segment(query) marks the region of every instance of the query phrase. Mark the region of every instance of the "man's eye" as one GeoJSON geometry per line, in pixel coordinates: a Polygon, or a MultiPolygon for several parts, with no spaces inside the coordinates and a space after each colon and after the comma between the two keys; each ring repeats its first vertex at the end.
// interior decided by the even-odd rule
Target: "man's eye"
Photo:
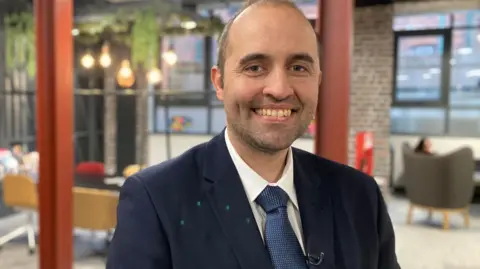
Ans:
{"type": "Polygon", "coordinates": [[[263,68],[257,65],[253,65],[246,68],[246,70],[250,72],[259,72],[263,71],[263,68]]]}
{"type": "Polygon", "coordinates": [[[308,70],[304,67],[300,65],[293,65],[291,68],[292,71],[299,72],[304,72],[308,70]]]}

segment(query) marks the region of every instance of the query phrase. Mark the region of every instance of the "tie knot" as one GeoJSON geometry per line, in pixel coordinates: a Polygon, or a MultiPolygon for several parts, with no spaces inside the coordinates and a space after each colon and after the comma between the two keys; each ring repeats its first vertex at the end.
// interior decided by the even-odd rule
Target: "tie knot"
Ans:
{"type": "Polygon", "coordinates": [[[268,213],[278,208],[287,206],[288,199],[288,194],[279,187],[277,186],[267,186],[260,194],[256,199],[257,204],[259,204],[263,209],[266,213],[268,213]]]}

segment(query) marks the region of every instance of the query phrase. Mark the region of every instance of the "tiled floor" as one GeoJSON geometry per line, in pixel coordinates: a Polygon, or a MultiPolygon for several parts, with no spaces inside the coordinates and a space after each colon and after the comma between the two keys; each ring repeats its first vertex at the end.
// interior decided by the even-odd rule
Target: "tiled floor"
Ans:
{"type": "Polygon", "coordinates": [[[403,269],[480,269],[480,204],[471,205],[471,224],[469,229],[465,229],[463,225],[463,218],[458,214],[451,214],[451,230],[447,231],[441,230],[443,216],[439,213],[434,214],[432,221],[428,223],[427,218],[428,213],[419,209],[414,212],[414,225],[406,225],[405,223],[408,207],[407,201],[400,199],[392,199],[389,203],[390,214],[393,221],[397,239],[397,255],[403,269]]]}
{"type": "MultiPolygon", "coordinates": [[[[105,269],[105,256],[101,254],[104,244],[105,233],[92,234],[92,233],[85,231],[75,231],[74,250],[75,264],[74,269],[105,269]]],[[[26,238],[24,237],[6,245],[0,252],[0,269],[38,269],[38,255],[34,255],[30,256],[28,253],[27,242],[26,238]]],[[[22,216],[17,216],[8,220],[11,223],[22,223],[26,219],[22,216]]],[[[0,234],[5,234],[3,230],[4,226],[0,223],[0,234]]],[[[4,222],[2,219],[0,222],[4,222]]]]}
{"type": "MultiPolygon", "coordinates": [[[[463,229],[463,220],[459,215],[451,214],[452,228],[449,232],[441,230],[442,215],[435,215],[431,223],[426,222],[427,213],[419,210],[415,213],[413,225],[409,226],[405,224],[405,220],[408,207],[406,200],[397,198],[388,199],[390,213],[395,227],[397,239],[397,255],[403,269],[480,269],[480,204],[473,205],[471,211],[471,229],[463,229]]],[[[92,249],[101,248],[102,244],[101,234],[92,239],[91,233],[79,231],[75,241],[75,269],[96,269],[105,268],[105,260],[100,256],[95,256],[92,249]]],[[[37,256],[28,256],[24,238],[17,242],[7,245],[0,253],[0,268],[17,269],[32,269],[37,268],[37,256]]],[[[21,215],[7,220],[0,221],[0,234],[4,234],[12,227],[25,220],[21,215]]]]}

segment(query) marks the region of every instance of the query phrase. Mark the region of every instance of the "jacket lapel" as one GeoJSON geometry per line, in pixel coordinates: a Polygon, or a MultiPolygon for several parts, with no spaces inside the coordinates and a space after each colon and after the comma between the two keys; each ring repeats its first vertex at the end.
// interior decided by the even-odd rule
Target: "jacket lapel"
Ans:
{"type": "Polygon", "coordinates": [[[309,268],[335,268],[334,237],[334,218],[331,192],[326,180],[322,180],[322,175],[319,174],[317,168],[314,163],[308,163],[311,158],[300,158],[306,153],[294,150],[294,179],[301,216],[304,239],[305,250],[309,264],[309,268]]]}
{"type": "Polygon", "coordinates": [[[223,132],[210,141],[206,146],[206,157],[204,165],[204,177],[206,181],[207,189],[207,197],[212,207],[225,235],[229,241],[234,253],[243,269],[273,269],[268,252],[265,247],[245,192],[237,171],[230,156],[225,141],[223,132]]]}

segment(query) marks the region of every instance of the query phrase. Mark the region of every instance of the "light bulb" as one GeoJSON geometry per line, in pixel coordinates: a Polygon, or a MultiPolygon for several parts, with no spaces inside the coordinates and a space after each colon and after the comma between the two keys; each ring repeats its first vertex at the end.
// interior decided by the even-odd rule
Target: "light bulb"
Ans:
{"type": "Polygon", "coordinates": [[[99,61],[102,67],[106,68],[110,66],[111,64],[111,59],[109,54],[102,54],[99,61]]]}
{"type": "Polygon", "coordinates": [[[197,23],[194,21],[184,21],[186,22],[182,22],[181,25],[182,28],[189,30],[193,29],[197,27],[197,23]]]}
{"type": "Polygon", "coordinates": [[[88,69],[92,68],[95,63],[95,60],[93,56],[89,53],[88,53],[84,55],[81,60],[81,63],[84,68],[88,69]]]}
{"type": "Polygon", "coordinates": [[[163,76],[161,72],[158,68],[154,67],[148,72],[147,77],[149,83],[154,85],[159,83],[163,80],[163,76]]]}
{"type": "Polygon", "coordinates": [[[178,59],[176,53],[172,50],[168,50],[163,56],[163,58],[166,62],[168,64],[171,66],[175,65],[178,59]]]}
{"type": "Polygon", "coordinates": [[[478,34],[477,35],[477,40],[480,44],[480,33],[478,34]]]}
{"type": "Polygon", "coordinates": [[[132,70],[130,68],[126,67],[122,67],[119,72],[122,77],[130,77],[132,74],[132,70]]]}
{"type": "Polygon", "coordinates": [[[123,60],[121,64],[121,67],[117,75],[117,81],[119,85],[126,88],[130,87],[134,84],[135,80],[133,72],[130,66],[130,62],[127,60],[123,60]]]}
{"type": "Polygon", "coordinates": [[[102,46],[102,53],[99,60],[100,63],[103,68],[106,68],[110,66],[112,61],[109,52],[109,48],[106,44],[102,46]]]}

